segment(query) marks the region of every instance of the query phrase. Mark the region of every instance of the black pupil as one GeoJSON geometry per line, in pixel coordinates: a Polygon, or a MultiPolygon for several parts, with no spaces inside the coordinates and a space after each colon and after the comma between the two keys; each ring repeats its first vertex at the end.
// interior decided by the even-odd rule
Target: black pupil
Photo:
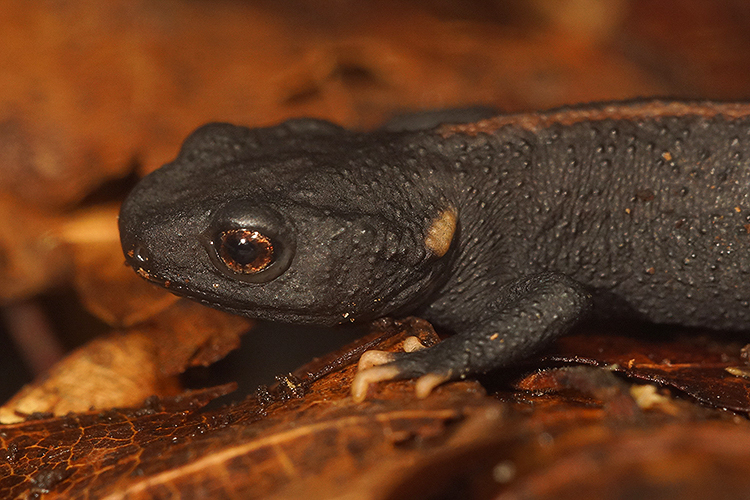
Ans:
{"type": "Polygon", "coordinates": [[[260,253],[257,242],[241,234],[233,234],[226,239],[226,246],[227,254],[239,265],[244,266],[252,263],[259,257],[260,253]]]}
{"type": "Polygon", "coordinates": [[[248,229],[234,229],[221,234],[219,248],[219,256],[227,267],[233,271],[244,274],[254,274],[268,267],[274,261],[274,248],[270,239],[257,231],[248,229]]]}

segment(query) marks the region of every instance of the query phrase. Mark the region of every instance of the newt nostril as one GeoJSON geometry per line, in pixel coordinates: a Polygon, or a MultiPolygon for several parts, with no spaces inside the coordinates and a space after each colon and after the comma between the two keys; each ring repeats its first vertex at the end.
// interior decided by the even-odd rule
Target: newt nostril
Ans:
{"type": "Polygon", "coordinates": [[[150,257],[148,252],[145,247],[140,244],[136,244],[133,249],[133,256],[134,260],[140,263],[145,263],[149,261],[150,257]]]}
{"type": "Polygon", "coordinates": [[[128,264],[135,269],[143,267],[149,263],[150,259],[150,255],[148,251],[145,246],[140,243],[135,243],[130,246],[130,250],[126,252],[126,259],[128,264]]]}

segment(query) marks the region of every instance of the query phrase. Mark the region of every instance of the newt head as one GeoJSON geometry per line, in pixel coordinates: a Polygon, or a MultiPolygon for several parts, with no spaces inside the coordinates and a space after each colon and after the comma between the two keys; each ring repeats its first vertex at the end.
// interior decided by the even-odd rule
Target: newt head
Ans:
{"type": "MultiPolygon", "coordinates": [[[[177,294],[186,296],[223,310],[260,319],[330,325],[375,317],[415,308],[446,280],[444,270],[454,252],[449,251],[457,229],[456,208],[428,198],[408,177],[406,170],[392,168],[394,157],[372,168],[372,154],[363,154],[364,145],[359,136],[328,123],[311,120],[300,120],[265,129],[250,129],[224,124],[210,124],[199,129],[187,139],[177,159],[142,179],[122,205],[119,222],[122,245],[127,261],[139,274],[177,294]]],[[[384,154],[380,145],[375,151],[384,154]]]]}

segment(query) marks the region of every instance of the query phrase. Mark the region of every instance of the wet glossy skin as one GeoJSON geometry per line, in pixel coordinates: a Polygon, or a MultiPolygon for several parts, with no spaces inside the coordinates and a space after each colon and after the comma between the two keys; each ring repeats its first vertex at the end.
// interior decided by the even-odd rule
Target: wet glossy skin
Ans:
{"type": "Polygon", "coordinates": [[[456,334],[434,348],[375,360],[360,385],[385,378],[422,377],[424,393],[441,381],[504,366],[528,355],[571,328],[592,307],[603,315],[632,316],[656,322],[734,329],[750,328],[750,200],[750,108],[745,105],[643,102],[595,105],[519,115],[505,115],[475,123],[433,126],[437,120],[462,121],[461,113],[423,120],[422,130],[395,125],[370,133],[351,132],[322,121],[298,120],[260,130],[215,123],[201,128],[188,138],[176,160],[143,179],[124,203],[120,218],[122,244],[129,263],[144,277],[218,308],[253,317],[290,322],[331,324],[413,312],[456,334]],[[238,267],[232,256],[249,261],[238,267]]]}

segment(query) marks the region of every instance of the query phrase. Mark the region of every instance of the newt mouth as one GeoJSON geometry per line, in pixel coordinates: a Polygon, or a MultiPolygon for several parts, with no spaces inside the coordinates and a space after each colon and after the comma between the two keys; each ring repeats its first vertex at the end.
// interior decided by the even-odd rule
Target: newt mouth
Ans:
{"type": "Polygon", "coordinates": [[[230,313],[255,319],[292,323],[326,326],[333,326],[343,323],[350,323],[354,320],[347,315],[331,313],[318,313],[307,310],[302,310],[291,308],[282,308],[277,305],[271,310],[267,307],[250,302],[235,299],[219,294],[208,293],[193,287],[186,283],[156,275],[142,266],[136,264],[133,268],[138,275],[150,282],[158,285],[177,296],[197,301],[204,305],[230,313]]]}

